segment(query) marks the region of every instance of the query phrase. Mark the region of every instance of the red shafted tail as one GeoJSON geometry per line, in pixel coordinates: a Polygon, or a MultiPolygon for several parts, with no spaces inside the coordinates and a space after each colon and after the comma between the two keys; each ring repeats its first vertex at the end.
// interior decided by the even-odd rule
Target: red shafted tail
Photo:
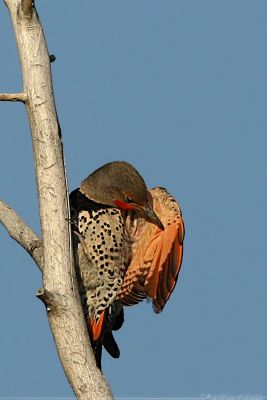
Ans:
{"type": "Polygon", "coordinates": [[[112,357],[117,358],[119,357],[120,353],[118,346],[112,334],[112,330],[118,330],[122,325],[124,320],[123,313],[123,308],[118,310],[116,315],[112,316],[108,315],[108,310],[106,309],[102,311],[97,322],[95,319],[89,320],[87,324],[88,326],[89,335],[95,358],[97,366],[101,371],[101,369],[102,345],[112,357]]]}
{"type": "Polygon", "coordinates": [[[99,340],[100,340],[101,337],[103,332],[105,315],[105,310],[103,310],[97,322],[96,321],[95,319],[90,320],[88,321],[89,333],[90,339],[95,342],[99,340]]]}

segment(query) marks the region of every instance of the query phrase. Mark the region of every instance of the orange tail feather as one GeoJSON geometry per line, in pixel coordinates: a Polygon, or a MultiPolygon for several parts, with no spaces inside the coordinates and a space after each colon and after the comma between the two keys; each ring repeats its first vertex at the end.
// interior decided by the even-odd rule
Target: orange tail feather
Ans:
{"type": "Polygon", "coordinates": [[[96,341],[100,339],[103,330],[104,324],[105,310],[103,310],[97,322],[95,319],[93,319],[88,321],[89,332],[90,338],[92,341],[96,341]]]}

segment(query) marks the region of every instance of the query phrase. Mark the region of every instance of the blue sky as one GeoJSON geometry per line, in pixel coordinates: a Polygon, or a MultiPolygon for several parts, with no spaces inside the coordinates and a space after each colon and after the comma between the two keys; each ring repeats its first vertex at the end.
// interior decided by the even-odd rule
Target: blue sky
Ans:
{"type": "MultiPolygon", "coordinates": [[[[56,100],[63,136],[70,188],[74,189],[95,168],[111,160],[125,160],[134,164],[144,177],[149,187],[164,186],[178,199],[182,207],[186,226],[185,252],[182,271],[176,289],[162,314],[153,314],[151,305],[146,303],[127,309],[125,325],[116,336],[122,353],[119,361],[104,356],[103,368],[116,396],[197,396],[204,393],[267,394],[267,329],[266,310],[267,298],[266,231],[267,119],[266,115],[267,97],[267,26],[266,21],[267,5],[266,1],[226,0],[193,0],[77,1],[58,1],[54,2],[38,1],[37,5],[50,52],[58,58],[52,66],[56,100]]],[[[58,360],[43,306],[33,295],[42,284],[39,272],[30,258],[0,227],[1,255],[0,281],[1,287],[2,321],[0,325],[0,396],[72,396],[58,360]]],[[[0,103],[1,133],[0,160],[1,198],[11,204],[35,230],[40,232],[30,136],[25,112],[22,104],[0,103]]],[[[21,90],[20,72],[15,45],[7,10],[0,2],[0,92],[12,92],[21,90]]]]}

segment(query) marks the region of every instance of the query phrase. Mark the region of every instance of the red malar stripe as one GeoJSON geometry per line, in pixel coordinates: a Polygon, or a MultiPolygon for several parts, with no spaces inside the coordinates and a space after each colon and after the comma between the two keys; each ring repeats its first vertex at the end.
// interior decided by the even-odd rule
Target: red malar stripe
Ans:
{"type": "Polygon", "coordinates": [[[127,203],[122,202],[124,201],[119,200],[115,200],[115,202],[114,202],[120,209],[127,210],[131,210],[135,209],[134,205],[127,203]]]}

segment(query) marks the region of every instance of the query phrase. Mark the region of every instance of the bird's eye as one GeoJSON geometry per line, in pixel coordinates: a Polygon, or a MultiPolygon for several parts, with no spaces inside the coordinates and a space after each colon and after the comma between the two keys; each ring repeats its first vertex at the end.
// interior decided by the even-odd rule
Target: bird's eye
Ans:
{"type": "Polygon", "coordinates": [[[131,198],[129,196],[125,195],[125,200],[126,198],[127,203],[132,203],[133,202],[131,198]]]}

